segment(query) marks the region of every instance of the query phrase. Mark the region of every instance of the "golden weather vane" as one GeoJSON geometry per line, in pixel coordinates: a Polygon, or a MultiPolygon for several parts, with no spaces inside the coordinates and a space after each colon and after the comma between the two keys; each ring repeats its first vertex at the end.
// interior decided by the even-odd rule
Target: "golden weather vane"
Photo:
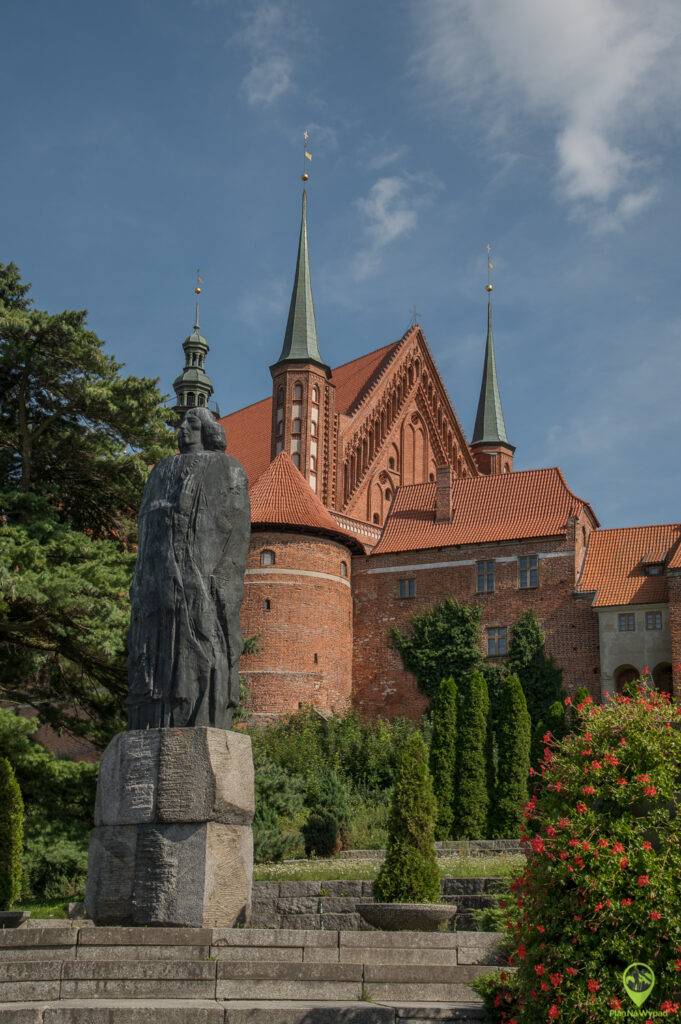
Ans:
{"type": "Polygon", "coordinates": [[[303,133],[304,151],[303,172],[300,179],[305,183],[309,180],[310,176],[307,170],[307,165],[306,161],[312,161],[312,154],[308,149],[308,144],[310,137],[310,132],[306,129],[303,133]]]}
{"type": "Polygon", "coordinates": [[[492,247],[489,242],[486,247],[487,257],[487,283],[484,289],[489,293],[493,292],[492,276],[492,272],[494,268],[494,264],[491,257],[492,247]]]}
{"type": "Polygon", "coordinates": [[[196,281],[194,289],[195,299],[195,327],[199,329],[199,297],[202,293],[203,279],[200,274],[199,268],[196,272],[196,281]]]}

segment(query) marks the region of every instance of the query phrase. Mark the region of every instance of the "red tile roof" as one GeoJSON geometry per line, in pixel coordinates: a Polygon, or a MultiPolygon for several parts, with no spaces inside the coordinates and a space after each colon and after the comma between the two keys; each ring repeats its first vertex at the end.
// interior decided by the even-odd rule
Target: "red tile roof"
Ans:
{"type": "Polygon", "coordinates": [[[672,553],[668,563],[668,569],[681,569],[681,535],[675,549],[672,553]]]}
{"type": "Polygon", "coordinates": [[[681,523],[668,525],[599,530],[591,534],[587,555],[578,586],[580,592],[596,592],[593,606],[606,606],[663,602],[667,600],[667,584],[664,576],[645,576],[643,570],[643,564],[652,560],[666,561],[672,553],[669,568],[678,559],[680,547],[675,547],[681,539],[681,523]]]}
{"type": "MultiPolygon", "coordinates": [[[[242,463],[252,485],[264,473],[270,462],[272,399],[268,397],[221,418],[227,437],[227,451],[242,463]]],[[[336,411],[348,414],[365,396],[379,378],[399,347],[408,335],[403,338],[333,369],[331,379],[336,387],[336,411]]]]}
{"type": "Polygon", "coordinates": [[[300,528],[331,535],[343,541],[355,550],[364,551],[360,541],[341,528],[335,521],[294,464],[288,452],[281,452],[271,463],[250,490],[252,526],[276,526],[300,528]]]}
{"type": "Polygon", "coordinates": [[[453,482],[453,522],[435,522],[436,483],[425,483],[400,487],[392,504],[381,539],[373,550],[372,555],[458,545],[565,535],[569,518],[586,508],[598,524],[589,506],[570,491],[559,468],[515,472],[505,475],[458,479],[453,482]]]}

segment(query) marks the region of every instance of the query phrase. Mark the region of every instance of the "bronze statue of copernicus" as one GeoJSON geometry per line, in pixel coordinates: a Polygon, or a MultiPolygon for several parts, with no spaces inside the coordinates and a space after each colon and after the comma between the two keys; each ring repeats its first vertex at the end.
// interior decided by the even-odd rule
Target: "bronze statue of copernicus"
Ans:
{"type": "Polygon", "coordinates": [[[178,433],[180,454],[163,459],[153,468],[144,491],[139,517],[139,550],[131,588],[132,614],[128,640],[128,728],[132,730],[165,727],[210,726],[229,729],[239,700],[239,659],[241,651],[240,610],[250,533],[250,510],[246,475],[240,464],[226,453],[225,431],[206,408],[197,407],[187,410],[178,433]]]}

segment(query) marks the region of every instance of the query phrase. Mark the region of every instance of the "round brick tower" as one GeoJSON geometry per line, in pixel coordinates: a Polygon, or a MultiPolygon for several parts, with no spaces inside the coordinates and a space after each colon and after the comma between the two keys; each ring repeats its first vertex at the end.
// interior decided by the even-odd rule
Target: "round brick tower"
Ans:
{"type": "Polygon", "coordinates": [[[267,717],[291,714],[306,704],[325,712],[343,714],[351,709],[353,624],[352,619],[351,556],[362,549],[356,539],[343,532],[295,466],[287,452],[280,452],[251,490],[252,536],[242,609],[242,631],[245,638],[257,637],[258,653],[242,656],[241,673],[248,689],[247,706],[253,715],[267,717]]]}

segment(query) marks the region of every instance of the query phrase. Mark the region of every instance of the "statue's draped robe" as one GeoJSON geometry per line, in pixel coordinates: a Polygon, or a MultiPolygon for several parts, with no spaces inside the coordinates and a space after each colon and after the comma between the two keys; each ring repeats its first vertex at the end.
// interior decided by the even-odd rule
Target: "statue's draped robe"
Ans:
{"type": "Polygon", "coordinates": [[[239,616],[250,533],[250,512],[246,475],[238,462],[223,452],[206,451],[177,455],[161,460],[154,468],[145,487],[139,518],[139,551],[131,589],[132,615],[128,645],[129,729],[196,726],[230,727],[234,708],[239,704],[239,660],[242,644],[239,616]]]}

